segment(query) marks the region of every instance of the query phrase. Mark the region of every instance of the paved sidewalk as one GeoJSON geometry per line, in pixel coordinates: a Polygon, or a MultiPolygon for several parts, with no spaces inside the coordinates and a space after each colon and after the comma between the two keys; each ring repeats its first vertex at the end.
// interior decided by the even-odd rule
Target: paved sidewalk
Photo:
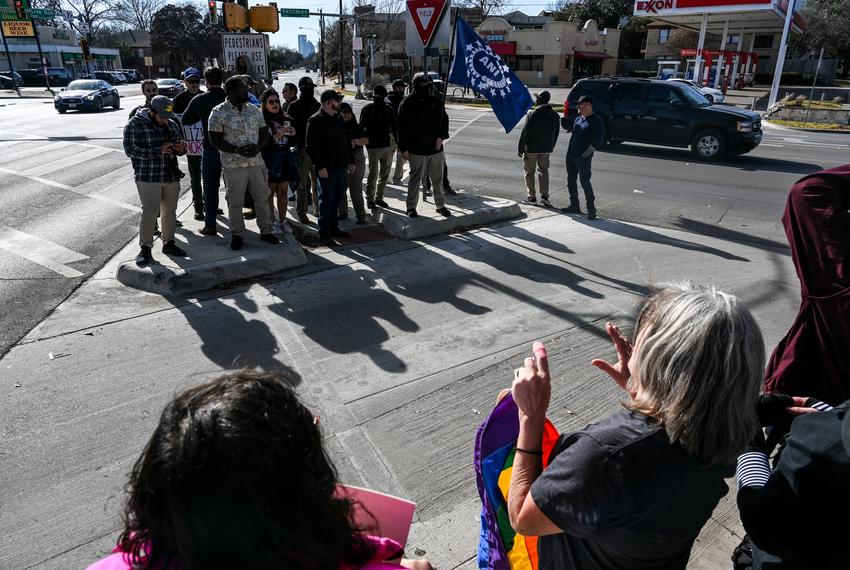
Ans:
{"type": "MultiPolygon", "coordinates": [[[[797,279],[787,251],[606,220],[593,221],[530,207],[525,219],[475,231],[414,242],[395,240],[307,252],[308,265],[251,285],[190,297],[166,297],[125,288],[114,279],[114,266],[107,265],[0,361],[0,456],[0,568],[80,568],[109,552],[120,526],[119,512],[126,475],[172,394],[224,369],[242,365],[292,369],[299,377],[298,392],[321,417],[326,441],[344,482],[401,495],[418,503],[407,553],[432,559],[439,569],[474,568],[480,510],[471,466],[474,432],[536,339],[548,343],[554,386],[550,417],[561,431],[579,428],[618,409],[622,395],[613,383],[588,364],[592,357],[614,357],[602,327],[608,319],[623,325],[649,283],[688,278],[717,285],[742,297],[752,308],[772,349],[793,319],[799,302],[797,279]]],[[[691,569],[728,569],[730,552],[742,535],[732,492],[720,504],[694,547],[691,569]]]]}

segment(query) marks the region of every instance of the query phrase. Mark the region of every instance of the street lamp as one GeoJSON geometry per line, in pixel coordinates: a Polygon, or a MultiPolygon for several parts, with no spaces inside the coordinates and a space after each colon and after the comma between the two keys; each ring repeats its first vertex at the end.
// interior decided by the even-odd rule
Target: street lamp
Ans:
{"type": "MultiPolygon", "coordinates": [[[[310,30],[318,33],[320,38],[321,54],[321,74],[322,84],[326,83],[325,82],[325,53],[324,30],[324,21],[323,16],[320,16],[320,30],[310,27],[299,27],[298,30],[310,30]]],[[[320,8],[320,13],[322,11],[320,8]]]]}

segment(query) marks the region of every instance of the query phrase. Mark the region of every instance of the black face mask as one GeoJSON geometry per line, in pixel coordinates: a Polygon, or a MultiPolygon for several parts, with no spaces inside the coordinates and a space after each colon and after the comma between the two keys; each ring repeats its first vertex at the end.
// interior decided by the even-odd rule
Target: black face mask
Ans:
{"type": "Polygon", "coordinates": [[[300,97],[303,98],[314,98],[314,88],[312,87],[302,87],[300,90],[300,97]]]}
{"type": "Polygon", "coordinates": [[[420,83],[421,84],[417,84],[414,88],[414,92],[421,95],[425,95],[429,94],[429,92],[428,85],[420,83]]]}
{"type": "Polygon", "coordinates": [[[374,102],[380,104],[384,104],[385,100],[385,96],[374,95],[373,98],[374,102]]]}

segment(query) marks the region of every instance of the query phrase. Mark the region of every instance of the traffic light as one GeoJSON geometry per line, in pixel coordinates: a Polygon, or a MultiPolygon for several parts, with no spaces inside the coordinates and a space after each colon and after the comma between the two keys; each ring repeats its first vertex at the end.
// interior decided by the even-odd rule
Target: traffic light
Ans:
{"type": "Polygon", "coordinates": [[[20,20],[24,20],[28,19],[26,13],[26,11],[23,0],[14,0],[14,7],[16,18],[20,20]]]}
{"type": "Polygon", "coordinates": [[[79,42],[80,47],[82,51],[83,60],[87,62],[91,60],[91,56],[88,42],[85,38],[81,38],[79,42]]]}
{"type": "Polygon", "coordinates": [[[250,26],[258,32],[277,32],[279,29],[279,14],[277,8],[273,6],[254,6],[250,8],[250,26]]]}
{"type": "Polygon", "coordinates": [[[242,6],[233,2],[224,2],[224,10],[225,28],[230,31],[240,31],[248,27],[247,16],[247,10],[242,6]]]}
{"type": "Polygon", "coordinates": [[[211,24],[218,24],[218,15],[217,4],[216,0],[209,0],[208,4],[209,8],[209,20],[211,24]]]}

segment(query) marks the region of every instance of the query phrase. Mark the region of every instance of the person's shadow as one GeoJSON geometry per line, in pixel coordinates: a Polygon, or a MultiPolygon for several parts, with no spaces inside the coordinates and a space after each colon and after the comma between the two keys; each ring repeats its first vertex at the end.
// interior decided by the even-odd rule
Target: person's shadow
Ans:
{"type": "Polygon", "coordinates": [[[247,319],[245,314],[259,313],[257,305],[244,290],[226,297],[204,300],[199,303],[175,304],[199,337],[203,354],[214,364],[224,370],[246,368],[251,369],[255,368],[270,372],[283,372],[296,385],[301,382],[301,377],[293,367],[278,358],[281,352],[278,342],[268,325],[258,319],[247,319]]]}

